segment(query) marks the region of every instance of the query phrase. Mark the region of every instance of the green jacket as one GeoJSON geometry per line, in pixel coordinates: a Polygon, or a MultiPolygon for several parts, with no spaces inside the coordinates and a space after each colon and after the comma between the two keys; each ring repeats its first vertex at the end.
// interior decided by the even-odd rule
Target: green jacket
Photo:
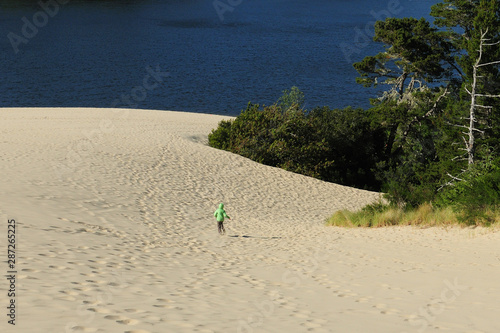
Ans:
{"type": "Polygon", "coordinates": [[[214,216],[215,216],[218,222],[223,222],[225,217],[229,218],[230,220],[230,217],[228,216],[223,208],[224,208],[224,204],[222,203],[220,203],[219,208],[214,212],[214,216]]]}

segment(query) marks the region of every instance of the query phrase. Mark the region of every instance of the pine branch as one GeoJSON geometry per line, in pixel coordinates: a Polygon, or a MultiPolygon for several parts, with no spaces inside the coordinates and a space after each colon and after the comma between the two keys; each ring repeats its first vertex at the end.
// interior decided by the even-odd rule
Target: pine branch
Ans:
{"type": "MultiPolygon", "coordinates": [[[[493,109],[493,107],[491,106],[485,106],[477,104],[476,104],[473,106],[487,109],[493,109]]],[[[470,118],[465,118],[468,119],[470,118]]]]}
{"type": "Polygon", "coordinates": [[[500,98],[500,95],[495,95],[481,94],[477,94],[476,92],[475,96],[483,97],[494,98],[500,98]]]}
{"type": "Polygon", "coordinates": [[[493,61],[495,62],[491,62],[482,64],[478,64],[477,67],[480,67],[489,65],[496,64],[500,63],[500,61],[493,61]]]}
{"type": "Polygon", "coordinates": [[[444,187],[449,186],[455,186],[454,180],[455,181],[466,181],[464,180],[459,178],[452,175],[448,172],[447,171],[447,175],[453,179],[440,186],[437,190],[438,191],[442,190],[444,187]]]}
{"type": "MultiPolygon", "coordinates": [[[[422,120],[435,114],[437,108],[440,101],[447,95],[448,95],[448,87],[446,87],[443,93],[437,98],[432,107],[427,113],[420,117],[416,116],[410,121],[406,127],[406,128],[402,135],[402,141],[404,141],[408,135],[411,129],[414,124],[421,121],[422,120]]],[[[415,81],[418,81],[421,85],[421,82],[417,80],[415,81]]]]}
{"type": "Polygon", "coordinates": [[[448,173],[446,174],[454,180],[458,181],[462,181],[467,182],[463,179],[461,179],[459,178],[454,176],[447,172],[448,173]]]}
{"type": "MultiPolygon", "coordinates": [[[[470,129],[469,126],[462,125],[458,124],[456,124],[446,121],[446,122],[448,125],[460,128],[468,129],[468,130],[470,129]]],[[[473,128],[473,130],[481,133],[484,134],[484,131],[480,130],[476,128],[473,128]]],[[[462,132],[462,134],[468,135],[470,133],[466,132],[462,132]]],[[[478,121],[474,119],[474,122],[476,122],[478,121]]]]}
{"type": "Polygon", "coordinates": [[[459,67],[458,67],[452,62],[447,59],[446,58],[446,62],[454,68],[458,73],[462,79],[463,80],[465,79],[464,75],[461,71],[459,67]]]}
{"type": "MultiPolygon", "coordinates": [[[[500,44],[500,41],[493,43],[488,43],[482,45],[486,46],[492,46],[500,44]]],[[[488,40],[490,40],[489,38],[488,40]]]]}
{"type": "MultiPolygon", "coordinates": [[[[465,143],[466,148],[463,150],[466,150],[469,154],[470,150],[470,146],[468,141],[467,143],[467,139],[466,141],[465,137],[462,137],[465,143]]],[[[467,135],[469,134],[467,133],[463,133],[467,135]]]]}

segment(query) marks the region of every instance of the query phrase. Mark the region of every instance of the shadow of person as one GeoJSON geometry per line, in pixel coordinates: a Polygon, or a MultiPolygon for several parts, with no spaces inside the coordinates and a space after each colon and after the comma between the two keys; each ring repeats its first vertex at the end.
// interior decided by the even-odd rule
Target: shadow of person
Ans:
{"type": "Polygon", "coordinates": [[[283,237],[277,237],[275,236],[271,237],[259,236],[241,235],[228,235],[228,237],[239,238],[239,237],[244,238],[248,238],[265,239],[280,239],[283,237]]]}

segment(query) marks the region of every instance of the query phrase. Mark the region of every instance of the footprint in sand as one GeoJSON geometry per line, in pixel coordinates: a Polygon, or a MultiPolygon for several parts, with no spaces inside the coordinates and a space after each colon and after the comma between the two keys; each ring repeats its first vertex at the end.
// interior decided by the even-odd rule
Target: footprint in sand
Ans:
{"type": "Polygon", "coordinates": [[[307,321],[307,322],[300,324],[303,326],[309,328],[318,328],[322,327],[322,325],[317,323],[314,323],[310,321],[307,321]]]}
{"type": "Polygon", "coordinates": [[[85,281],[93,284],[104,284],[107,282],[103,280],[87,280],[85,281]]]}
{"type": "MultiPolygon", "coordinates": [[[[353,296],[357,296],[357,294],[351,293],[340,293],[336,296],[343,298],[351,297],[353,296]]],[[[334,292],[335,294],[335,291],[334,292]]]]}
{"type": "Polygon", "coordinates": [[[128,318],[118,315],[108,315],[104,317],[105,319],[114,320],[123,320],[128,318]]]}
{"type": "Polygon", "coordinates": [[[128,325],[134,325],[139,323],[139,321],[134,319],[132,319],[118,315],[108,315],[104,317],[105,319],[114,320],[118,323],[128,325]]]}
{"type": "Polygon", "coordinates": [[[87,260],[90,262],[100,264],[105,264],[108,262],[104,260],[87,260]]]}
{"type": "MultiPolygon", "coordinates": [[[[168,299],[162,298],[157,298],[156,300],[163,303],[171,303],[174,302],[168,299]]],[[[172,295],[174,295],[173,293],[172,295]]],[[[177,296],[176,294],[175,296],[177,296]]]]}
{"type": "Polygon", "coordinates": [[[135,325],[139,323],[139,321],[134,319],[125,319],[123,320],[117,320],[117,324],[118,323],[126,325],[135,325]]]}
{"type": "Polygon", "coordinates": [[[76,262],[71,261],[67,262],[68,264],[81,266],[85,265],[85,264],[81,262],[76,262]]]}
{"type": "Polygon", "coordinates": [[[111,311],[111,310],[104,308],[89,308],[86,310],[90,311],[103,314],[110,313],[111,311]]]}
{"type": "Polygon", "coordinates": [[[384,310],[383,309],[380,313],[382,314],[389,315],[399,314],[401,311],[398,310],[393,308],[392,308],[384,310]]]}
{"type": "Polygon", "coordinates": [[[72,328],[73,331],[82,332],[96,332],[99,330],[96,328],[94,328],[82,326],[76,326],[72,328]]]}
{"type": "Polygon", "coordinates": [[[67,268],[68,267],[62,266],[50,265],[49,268],[54,269],[63,270],[67,268]]]}
{"type": "Polygon", "coordinates": [[[21,270],[24,272],[31,272],[33,273],[40,272],[40,270],[33,269],[27,268],[21,270]]]}

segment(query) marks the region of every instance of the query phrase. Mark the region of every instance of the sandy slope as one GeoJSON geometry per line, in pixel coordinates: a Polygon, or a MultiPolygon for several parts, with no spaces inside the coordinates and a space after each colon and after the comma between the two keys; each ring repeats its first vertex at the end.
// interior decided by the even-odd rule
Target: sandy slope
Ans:
{"type": "Polygon", "coordinates": [[[7,273],[7,220],[17,220],[16,327],[7,324],[8,280],[1,282],[0,304],[3,310],[0,331],[5,332],[414,332],[500,332],[500,234],[482,229],[436,229],[396,228],[369,230],[348,230],[323,226],[323,220],[338,208],[358,208],[377,199],[379,194],[326,183],[258,164],[244,158],[206,147],[206,135],[221,120],[221,116],[157,111],[93,109],[0,109],[0,173],[2,177],[0,196],[2,275],[7,273]],[[225,224],[229,234],[219,237],[212,214],[221,200],[232,219],[225,224]]]}

